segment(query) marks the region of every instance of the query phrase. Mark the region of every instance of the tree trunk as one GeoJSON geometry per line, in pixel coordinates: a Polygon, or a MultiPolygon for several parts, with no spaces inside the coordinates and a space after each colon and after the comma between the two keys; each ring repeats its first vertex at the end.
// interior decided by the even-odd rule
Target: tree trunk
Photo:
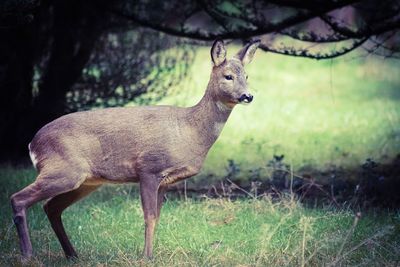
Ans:
{"type": "Polygon", "coordinates": [[[93,1],[72,1],[65,0],[52,2],[52,6],[48,5],[40,6],[33,22],[27,25],[1,30],[2,41],[0,43],[0,157],[1,162],[7,161],[14,162],[27,157],[28,153],[27,147],[37,130],[50,121],[64,114],[66,109],[65,105],[67,92],[79,78],[85,65],[90,58],[91,52],[102,31],[101,18],[105,15],[93,1]],[[33,97],[32,91],[33,77],[35,65],[41,64],[48,55],[48,60],[44,62],[45,66],[42,71],[39,83],[39,91],[37,96],[33,97]],[[51,44],[49,53],[43,48],[51,44]],[[43,37],[48,32],[50,36],[43,37]]]}
{"type": "Polygon", "coordinates": [[[0,160],[6,160],[15,157],[14,153],[18,152],[14,149],[19,146],[19,132],[24,123],[30,105],[32,100],[32,94],[33,60],[34,56],[32,47],[34,46],[33,33],[30,26],[26,27],[20,27],[6,30],[1,33],[2,38],[0,52],[1,61],[0,66],[1,70],[0,85],[0,160]]]}
{"type": "Polygon", "coordinates": [[[101,23],[98,19],[100,15],[97,10],[93,10],[93,6],[80,1],[61,1],[54,4],[54,38],[51,49],[51,56],[44,73],[39,86],[39,95],[35,99],[33,103],[33,108],[35,116],[33,129],[36,131],[45,124],[54,119],[64,114],[66,109],[66,94],[68,91],[79,78],[85,65],[88,61],[95,44],[101,33],[101,23]]]}

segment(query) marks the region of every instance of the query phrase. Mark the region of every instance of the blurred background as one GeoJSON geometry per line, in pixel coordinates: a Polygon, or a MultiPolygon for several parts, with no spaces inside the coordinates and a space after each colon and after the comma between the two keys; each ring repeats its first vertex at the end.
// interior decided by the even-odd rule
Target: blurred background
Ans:
{"type": "Polygon", "coordinates": [[[384,197],[389,205],[399,202],[400,144],[399,67],[400,45],[400,2],[395,0],[371,1],[330,0],[241,1],[237,0],[207,1],[132,1],[122,0],[106,1],[46,0],[40,1],[4,0],[0,5],[0,161],[7,164],[29,164],[27,146],[37,130],[50,121],[64,114],[77,111],[118,106],[163,105],[194,106],[204,93],[211,69],[209,50],[213,40],[220,38],[226,41],[231,56],[245,43],[253,39],[261,39],[261,44],[254,61],[247,67],[250,88],[255,97],[252,105],[236,107],[219,139],[210,152],[201,174],[183,186],[194,191],[208,190],[209,186],[227,178],[244,188],[266,190],[304,189],[305,184],[319,183],[325,186],[331,196],[361,194],[377,201],[384,197]]]}

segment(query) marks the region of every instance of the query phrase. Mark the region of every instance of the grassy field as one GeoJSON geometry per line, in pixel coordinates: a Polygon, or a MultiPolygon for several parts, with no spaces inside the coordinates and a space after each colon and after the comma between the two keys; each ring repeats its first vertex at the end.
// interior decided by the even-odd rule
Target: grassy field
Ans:
{"type": "MultiPolygon", "coordinates": [[[[28,214],[31,236],[35,254],[31,266],[60,266],[398,266],[400,262],[400,212],[372,211],[366,212],[356,223],[354,212],[347,209],[324,208],[320,209],[307,209],[288,195],[277,202],[265,197],[256,200],[252,199],[231,201],[227,199],[167,200],[163,209],[155,240],[155,258],[151,261],[146,261],[142,257],[144,222],[136,187],[124,186],[105,186],[87,199],[71,207],[63,216],[67,231],[80,256],[79,260],[71,263],[67,261],[40,205],[34,205],[28,214]]],[[[19,264],[19,248],[15,229],[12,223],[9,202],[10,195],[34,179],[36,173],[31,169],[15,169],[3,166],[0,171],[0,266],[14,266],[19,264]]]]}
{"type": "MultiPolygon", "coordinates": [[[[250,88],[255,97],[252,105],[236,107],[229,119],[219,139],[210,152],[204,168],[204,173],[224,174],[227,159],[233,159],[241,165],[243,169],[250,169],[262,166],[276,154],[284,154],[286,162],[292,165],[295,171],[305,166],[321,169],[325,169],[332,166],[340,166],[344,168],[358,167],[367,157],[382,162],[388,161],[400,152],[400,107],[398,103],[400,96],[400,61],[371,57],[363,58],[351,56],[327,61],[319,61],[280,56],[258,51],[253,62],[247,67],[250,88]]],[[[195,104],[201,97],[206,87],[211,69],[209,54],[209,48],[200,48],[190,75],[174,90],[172,94],[160,103],[187,106],[195,104]]],[[[229,47],[228,52],[236,51],[239,47],[229,47]]]]}

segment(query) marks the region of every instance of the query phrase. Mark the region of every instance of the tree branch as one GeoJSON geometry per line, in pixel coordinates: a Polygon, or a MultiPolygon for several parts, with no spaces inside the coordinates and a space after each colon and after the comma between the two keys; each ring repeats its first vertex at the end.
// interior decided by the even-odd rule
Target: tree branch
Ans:
{"type": "Polygon", "coordinates": [[[316,53],[316,54],[311,53],[306,49],[296,49],[292,47],[286,47],[279,49],[267,47],[265,44],[260,44],[259,48],[266,52],[269,52],[278,54],[291,56],[298,57],[305,57],[318,60],[335,58],[346,54],[354,50],[359,47],[369,39],[367,38],[363,38],[365,39],[358,40],[353,42],[353,43],[350,47],[342,48],[342,49],[338,51],[334,51],[329,53],[321,54],[316,53]]]}
{"type": "Polygon", "coordinates": [[[279,32],[279,34],[290,37],[291,38],[295,40],[303,42],[322,43],[330,43],[347,41],[351,39],[350,37],[341,35],[335,32],[330,35],[322,36],[323,35],[318,35],[311,31],[305,32],[304,31],[301,35],[298,31],[294,31],[284,30],[279,32]]]}
{"type": "Polygon", "coordinates": [[[367,36],[369,37],[374,35],[378,35],[391,30],[400,28],[400,19],[398,20],[390,21],[385,23],[381,25],[378,25],[373,28],[366,28],[355,30],[353,30],[347,27],[341,25],[330,16],[326,15],[321,15],[320,18],[336,32],[344,36],[346,36],[350,38],[363,38],[367,36]]]}
{"type": "Polygon", "coordinates": [[[178,29],[170,26],[154,23],[150,18],[146,19],[135,14],[128,14],[125,12],[115,9],[111,11],[117,15],[125,18],[144,27],[146,27],[172,35],[176,36],[208,41],[214,40],[218,38],[225,39],[245,39],[260,35],[266,34],[279,31],[306,21],[317,16],[324,14],[338,8],[357,2],[354,0],[340,0],[324,5],[320,9],[309,11],[300,11],[295,15],[284,19],[277,23],[266,23],[263,25],[259,25],[254,29],[247,29],[233,30],[229,32],[219,33],[206,33],[199,31],[188,31],[182,28],[178,29]]]}
{"type": "Polygon", "coordinates": [[[265,0],[265,2],[273,4],[279,6],[285,6],[298,9],[302,9],[318,11],[319,10],[321,11],[327,9],[333,10],[350,4],[356,3],[362,1],[360,0],[354,1],[348,2],[350,1],[327,1],[321,0],[323,1],[314,0],[316,1],[310,0],[305,0],[301,1],[295,0],[265,0]],[[343,3],[347,3],[344,6],[343,3]]]}

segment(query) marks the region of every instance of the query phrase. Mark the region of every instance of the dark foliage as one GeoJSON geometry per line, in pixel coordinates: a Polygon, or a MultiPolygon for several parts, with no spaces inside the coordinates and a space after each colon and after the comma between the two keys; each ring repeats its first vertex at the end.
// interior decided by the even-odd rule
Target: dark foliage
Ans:
{"type": "Polygon", "coordinates": [[[83,69],[81,76],[67,93],[67,111],[83,110],[92,107],[106,107],[121,106],[134,100],[137,104],[149,104],[160,99],[165,96],[172,85],[179,83],[186,74],[194,56],[194,50],[189,46],[181,44],[175,39],[161,33],[139,28],[124,32],[115,32],[104,34],[100,37],[92,52],[91,57],[83,69]],[[173,53],[166,55],[165,49],[174,49],[173,53]],[[145,42],[142,40],[150,40],[145,42]]]}
{"type": "Polygon", "coordinates": [[[310,0],[304,1],[290,0],[280,1],[270,0],[266,1],[220,0],[215,1],[205,0],[197,1],[123,1],[112,11],[116,14],[140,25],[181,37],[185,37],[197,40],[213,40],[217,38],[245,40],[256,37],[261,37],[262,41],[260,48],[266,51],[280,54],[321,59],[333,58],[350,52],[357,48],[362,47],[369,53],[377,53],[386,56],[397,57],[399,52],[400,2],[396,0],[384,0],[379,2],[371,0],[358,1],[352,0],[310,0]]]}
{"type": "Polygon", "coordinates": [[[0,161],[15,161],[27,156],[27,146],[37,130],[50,121],[66,113],[96,107],[119,106],[135,99],[140,103],[148,103],[164,96],[170,86],[179,82],[186,73],[194,55],[193,50],[176,38],[168,36],[162,33],[138,27],[129,21],[117,17],[109,11],[118,2],[114,1],[60,1],[7,1],[1,4],[0,33],[2,37],[0,46],[0,161]],[[166,50],[175,48],[179,53],[162,53],[166,50]]]}
{"type": "Polygon", "coordinates": [[[235,199],[240,198],[260,198],[268,196],[278,200],[284,197],[295,198],[307,206],[316,207],[320,206],[337,208],[344,207],[356,210],[364,210],[377,207],[381,208],[398,209],[400,205],[400,196],[398,192],[400,185],[399,177],[400,173],[400,155],[390,163],[380,164],[372,159],[368,159],[356,169],[345,169],[333,166],[329,170],[321,171],[307,166],[297,172],[292,172],[290,165],[284,162],[284,155],[274,155],[272,159],[267,162],[266,166],[267,172],[261,168],[253,170],[242,170],[239,164],[232,160],[228,160],[226,169],[227,173],[223,180],[210,185],[210,181],[214,178],[211,174],[196,181],[191,181],[186,184],[179,183],[169,189],[173,195],[198,198],[206,197],[235,199]]]}

